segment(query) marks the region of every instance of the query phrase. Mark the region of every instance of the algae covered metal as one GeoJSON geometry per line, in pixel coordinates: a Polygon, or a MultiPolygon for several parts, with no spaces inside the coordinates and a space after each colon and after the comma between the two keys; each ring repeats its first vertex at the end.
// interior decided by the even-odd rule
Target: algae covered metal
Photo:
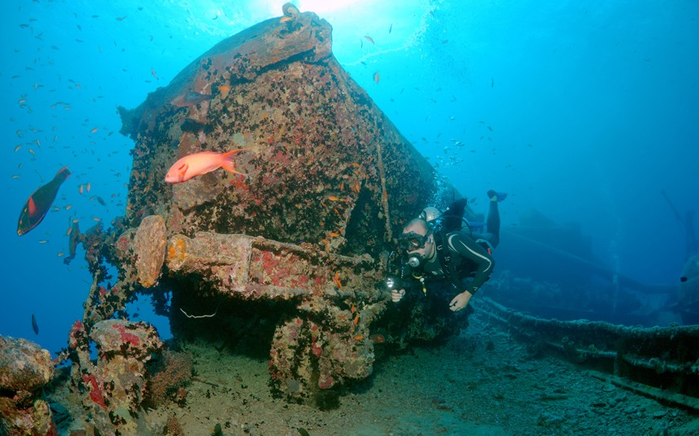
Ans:
{"type": "Polygon", "coordinates": [[[136,140],[126,219],[133,228],[147,215],[157,214],[165,217],[169,235],[205,231],[220,233],[242,233],[290,243],[307,244],[341,254],[379,254],[390,240],[392,232],[433,196],[435,190],[433,169],[398,132],[390,121],[342,68],[331,53],[331,25],[311,13],[299,13],[292,7],[286,7],[288,20],[270,19],[222,42],[187,66],[168,86],[151,93],[142,105],[130,111],[120,109],[124,123],[123,132],[136,140]],[[172,164],[181,157],[201,151],[224,152],[240,148],[248,149],[235,157],[237,167],[246,177],[220,170],[174,185],[166,184],[163,177],[172,164]]]}
{"type": "MultiPolygon", "coordinates": [[[[284,6],[285,17],[268,20],[218,44],[183,70],[168,87],[152,92],[144,103],[132,111],[121,109],[125,132],[136,141],[126,217],[128,227],[142,225],[151,214],[163,217],[167,240],[165,285],[174,292],[173,301],[183,309],[170,314],[174,330],[183,332],[211,295],[247,300],[293,301],[275,316],[270,365],[274,387],[302,401],[349,378],[360,379],[369,376],[374,358],[370,325],[386,309],[386,294],[375,285],[382,280],[379,256],[390,249],[394,232],[437,194],[434,171],[335,60],[331,51],[331,26],[312,13],[300,13],[291,5],[284,6]],[[220,170],[174,185],[164,182],[164,175],[176,159],[203,151],[225,152],[244,148],[235,158],[237,174],[220,170]],[[197,277],[204,285],[190,286],[190,277],[197,277]]],[[[132,265],[144,255],[128,256],[122,249],[121,264],[132,265]]],[[[163,235],[147,239],[164,243],[163,235]]],[[[145,275],[136,264],[136,278],[145,275]]]]}
{"type": "MultiPolygon", "coordinates": [[[[126,212],[106,231],[99,225],[80,236],[93,280],[83,319],[74,325],[66,355],[73,361],[73,382],[81,393],[103,433],[112,425],[125,430],[123,410],[139,417],[148,384],[138,377],[120,382],[121,367],[89,361],[89,342],[101,340],[103,331],[139,330],[150,339],[139,340],[145,354],[161,352],[162,346],[146,326],[114,324],[110,317],[126,318],[125,305],[139,293],[152,295],[156,311],[169,317],[175,341],[206,338],[220,351],[248,346],[252,353],[263,353],[269,360],[271,389],[291,400],[329,407],[346,381],[363,379],[372,374],[376,345],[398,336],[403,347],[417,330],[406,327],[413,313],[399,314],[400,322],[383,316],[391,297],[382,284],[395,233],[426,204],[439,201],[445,186],[437,181],[432,168],[342,68],[331,53],[331,26],[313,13],[302,13],[287,3],[283,17],[270,19],[221,42],[187,66],[167,87],[156,90],[135,110],[119,109],[123,122],[122,132],[135,140],[126,212]],[[234,167],[240,174],[219,169],[176,184],[165,183],[165,175],[177,160],[202,151],[222,153],[238,149],[234,167]],[[117,268],[119,277],[110,277],[109,263],[117,268]],[[132,392],[108,398],[107,385],[111,392],[132,392]],[[399,337],[391,326],[401,328],[399,337]]],[[[428,337],[455,331],[456,323],[436,323],[428,337]]],[[[128,338],[121,335],[122,361],[134,366],[128,338]]],[[[148,380],[148,366],[137,372],[148,380]]]]}

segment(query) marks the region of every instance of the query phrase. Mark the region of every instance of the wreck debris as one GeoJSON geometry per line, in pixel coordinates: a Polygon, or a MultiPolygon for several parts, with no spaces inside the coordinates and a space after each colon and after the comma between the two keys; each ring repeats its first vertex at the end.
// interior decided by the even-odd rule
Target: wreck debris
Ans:
{"type": "Polygon", "coordinates": [[[692,397],[659,389],[648,385],[635,382],[631,382],[620,377],[611,375],[607,375],[594,371],[588,373],[593,377],[617,386],[653,399],[661,403],[679,406],[699,411],[699,399],[692,397]]]}
{"type": "Polygon", "coordinates": [[[49,352],[40,348],[37,344],[27,340],[0,336],[0,387],[7,390],[32,392],[45,385],[50,381],[53,375],[53,368],[49,352]]]}
{"type": "Polygon", "coordinates": [[[165,221],[160,215],[146,216],[137,229],[133,242],[134,252],[136,259],[135,263],[137,274],[138,283],[145,288],[149,288],[155,284],[160,274],[165,257],[166,235],[165,221]]]}
{"type": "MultiPolygon", "coordinates": [[[[168,86],[154,91],[136,110],[119,109],[123,122],[122,132],[136,140],[126,213],[107,232],[99,225],[84,234],[82,241],[93,280],[83,316],[71,329],[68,354],[73,362],[72,383],[86,393],[91,410],[97,414],[111,409],[111,400],[138,415],[140,394],[112,399],[104,386],[115,381],[102,357],[96,365],[89,360],[89,341],[100,341],[100,356],[109,356],[120,369],[158,350],[155,341],[138,356],[127,343],[113,349],[103,341],[129,327],[109,318],[126,317],[125,306],[139,292],[152,294],[158,301],[156,311],[169,316],[173,333],[178,339],[217,334],[223,337],[223,348],[252,335],[268,348],[272,389],[292,400],[318,404],[331,402],[344,382],[368,377],[373,372],[374,346],[392,335],[377,332],[374,327],[390,303],[390,296],[381,285],[386,253],[392,249],[395,232],[424,205],[456,192],[437,180],[433,169],[341,67],[331,53],[331,26],[312,13],[301,13],[291,4],[284,5],[284,20],[270,19],[223,41],[187,66],[168,86]],[[178,158],[204,151],[222,152],[249,147],[253,153],[240,154],[235,163],[246,176],[214,171],[173,186],[164,181],[165,173],[178,158]],[[112,283],[107,264],[115,265],[119,275],[112,283]]],[[[141,394],[146,371],[139,369],[140,378],[117,381],[141,394]]],[[[416,329],[400,337],[407,344],[416,329]]],[[[109,422],[103,420],[98,426],[106,432],[109,422]]],[[[112,426],[124,425],[114,418],[112,426]]]]}
{"type": "Polygon", "coordinates": [[[35,393],[50,382],[54,373],[54,367],[51,358],[50,353],[31,341],[0,336],[0,434],[58,434],[52,419],[52,413],[46,401],[35,393]]]}
{"type": "MultiPolygon", "coordinates": [[[[91,417],[91,422],[86,423],[87,428],[91,427],[101,434],[142,434],[147,429],[141,407],[146,391],[146,380],[148,373],[145,366],[153,354],[161,351],[162,345],[154,328],[146,323],[117,320],[104,320],[94,325],[88,337],[97,345],[98,357],[96,365],[89,361],[75,362],[73,368],[73,382],[80,391],[84,392],[83,404],[91,417]]],[[[74,330],[80,329],[81,325],[75,325],[74,330]]]]}
{"type": "Polygon", "coordinates": [[[482,298],[476,304],[491,320],[502,323],[514,333],[527,339],[533,344],[538,344],[558,350],[568,359],[620,377],[652,386],[671,390],[683,395],[699,397],[699,349],[696,345],[699,339],[699,326],[677,326],[646,328],[615,325],[604,322],[593,322],[585,320],[565,321],[538,318],[508,309],[487,298],[482,298]]]}
{"type": "Polygon", "coordinates": [[[121,108],[124,134],[132,135],[136,142],[126,219],[135,227],[145,216],[157,213],[165,218],[169,234],[198,232],[242,233],[283,242],[313,244],[324,250],[348,255],[368,253],[377,256],[391,240],[392,232],[435,196],[434,170],[401,135],[331,55],[331,26],[313,14],[288,12],[293,19],[284,23],[273,18],[222,42],[186,67],[167,87],[158,89],[139,107],[130,111],[121,108]],[[237,167],[249,177],[213,172],[173,187],[161,180],[175,158],[202,151],[224,152],[233,148],[250,148],[255,152],[238,158],[237,167]],[[171,103],[190,92],[210,94],[212,98],[183,108],[171,103]],[[195,120],[202,129],[195,132],[180,128],[186,120],[195,120]],[[230,88],[223,97],[220,87],[230,88]]]}
{"type": "Polygon", "coordinates": [[[332,278],[336,275],[346,277],[363,275],[345,283],[359,286],[361,277],[377,282],[381,277],[374,271],[375,265],[372,258],[368,256],[351,257],[331,254],[321,251],[307,249],[297,245],[242,235],[201,232],[190,238],[183,235],[173,235],[168,242],[166,262],[171,274],[198,274],[206,282],[213,283],[218,292],[243,298],[284,300],[317,293],[327,293],[333,296],[336,285],[332,278]]]}
{"type": "MultiPolygon", "coordinates": [[[[368,327],[385,309],[386,293],[376,288],[361,289],[361,282],[376,283],[380,278],[370,257],[347,257],[304,248],[294,245],[241,235],[225,235],[209,233],[196,233],[194,239],[175,234],[168,243],[167,265],[171,273],[195,274],[206,282],[211,283],[218,293],[245,299],[270,299],[274,301],[295,300],[300,314],[282,321],[276,329],[272,343],[270,366],[273,387],[296,400],[316,402],[322,390],[327,390],[347,379],[361,379],[370,375],[374,358],[372,341],[365,339],[369,337],[368,327]],[[346,280],[342,291],[335,281],[336,276],[346,280]]],[[[205,316],[191,316],[183,311],[187,318],[201,318],[205,316]]]]}

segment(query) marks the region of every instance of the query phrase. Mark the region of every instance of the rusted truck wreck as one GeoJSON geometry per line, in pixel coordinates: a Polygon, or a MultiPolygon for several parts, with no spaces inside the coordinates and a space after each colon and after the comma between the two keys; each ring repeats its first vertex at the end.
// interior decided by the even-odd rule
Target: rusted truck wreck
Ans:
{"type": "MultiPolygon", "coordinates": [[[[124,307],[137,293],[153,295],[160,312],[169,316],[174,338],[208,337],[218,348],[248,346],[268,354],[272,388],[294,401],[317,402],[346,381],[367,378],[372,372],[375,344],[387,339],[404,345],[414,339],[430,339],[456,329],[456,321],[446,320],[392,331],[390,322],[376,323],[391,301],[382,283],[385,261],[398,228],[428,203],[440,203],[440,189],[433,170],[331,55],[331,26],[312,13],[302,13],[288,4],[281,18],[270,19],[219,43],[184,69],[167,87],[158,89],[133,111],[120,108],[124,133],[135,140],[126,213],[107,230],[97,227],[80,236],[94,280],[82,320],[73,326],[68,353],[73,361],[72,378],[95,415],[105,415],[114,425],[127,425],[127,415],[137,416],[147,389],[143,380],[131,380],[125,390],[105,370],[89,361],[89,344],[95,340],[101,357],[140,356],[163,347],[143,324],[107,322],[115,313],[124,318],[124,307]],[[166,171],[181,157],[203,151],[224,152],[244,148],[235,158],[239,174],[218,170],[175,185],[164,182],[166,171]],[[109,263],[119,269],[117,278],[108,276],[109,263]],[[123,339],[121,348],[108,338],[123,339]]],[[[136,372],[142,378],[149,377],[140,366],[136,372]]]]}

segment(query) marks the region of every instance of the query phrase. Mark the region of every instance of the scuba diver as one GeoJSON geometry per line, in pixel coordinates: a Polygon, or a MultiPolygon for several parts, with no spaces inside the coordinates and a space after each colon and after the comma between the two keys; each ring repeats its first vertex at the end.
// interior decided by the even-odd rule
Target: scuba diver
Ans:
{"type": "MultiPolygon", "coordinates": [[[[408,258],[404,265],[410,272],[403,271],[402,276],[411,276],[420,283],[424,296],[428,293],[426,282],[434,280],[438,282],[447,282],[451,287],[450,293],[459,292],[449,303],[449,309],[453,312],[458,312],[467,307],[471,298],[489,278],[495,263],[491,253],[499,242],[500,222],[498,204],[506,198],[506,194],[490,190],[487,194],[490,200],[489,210],[485,233],[474,232],[468,222],[462,229],[466,199],[457,200],[443,213],[432,207],[424,208],[419,217],[408,222],[399,238],[400,246],[406,251],[408,258]]],[[[389,284],[393,302],[400,302],[406,294],[405,286],[401,286],[403,282],[395,281],[389,284]]]]}

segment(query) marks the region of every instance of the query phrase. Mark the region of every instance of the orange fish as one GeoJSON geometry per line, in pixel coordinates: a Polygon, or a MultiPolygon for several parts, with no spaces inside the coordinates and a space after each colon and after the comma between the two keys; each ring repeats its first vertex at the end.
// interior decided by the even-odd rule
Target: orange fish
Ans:
{"type": "Polygon", "coordinates": [[[385,339],[383,335],[381,334],[373,334],[369,336],[369,340],[373,341],[376,344],[380,344],[385,343],[385,339]]]}
{"type": "Polygon", "coordinates": [[[380,75],[378,71],[373,74],[373,78],[374,82],[378,84],[380,80],[380,75]]]}
{"type": "Polygon", "coordinates": [[[194,177],[214,171],[219,168],[222,168],[233,173],[243,174],[236,171],[233,160],[233,156],[237,153],[249,149],[236,149],[225,153],[209,152],[201,152],[188,155],[178,160],[168,171],[165,177],[165,182],[170,183],[179,183],[187,181],[194,177]]]}
{"type": "Polygon", "coordinates": [[[373,45],[375,45],[375,43],[372,37],[368,36],[364,36],[364,40],[365,39],[373,45]]]}
{"type": "Polygon", "coordinates": [[[333,280],[336,285],[339,289],[342,289],[342,284],[340,280],[339,273],[340,272],[336,272],[333,278],[333,280]]]}
{"type": "Polygon", "coordinates": [[[157,74],[156,73],[152,67],[151,72],[152,76],[156,78],[156,80],[159,80],[159,78],[157,74]]]}
{"type": "Polygon", "coordinates": [[[27,233],[38,225],[44,218],[50,209],[53,202],[61,185],[72,173],[65,167],[59,170],[52,181],[40,187],[30,195],[21,211],[18,223],[17,233],[21,236],[27,233]]]}
{"type": "Polygon", "coordinates": [[[226,99],[231,90],[231,87],[228,85],[222,85],[218,87],[218,88],[222,98],[225,99],[226,99]]]}

